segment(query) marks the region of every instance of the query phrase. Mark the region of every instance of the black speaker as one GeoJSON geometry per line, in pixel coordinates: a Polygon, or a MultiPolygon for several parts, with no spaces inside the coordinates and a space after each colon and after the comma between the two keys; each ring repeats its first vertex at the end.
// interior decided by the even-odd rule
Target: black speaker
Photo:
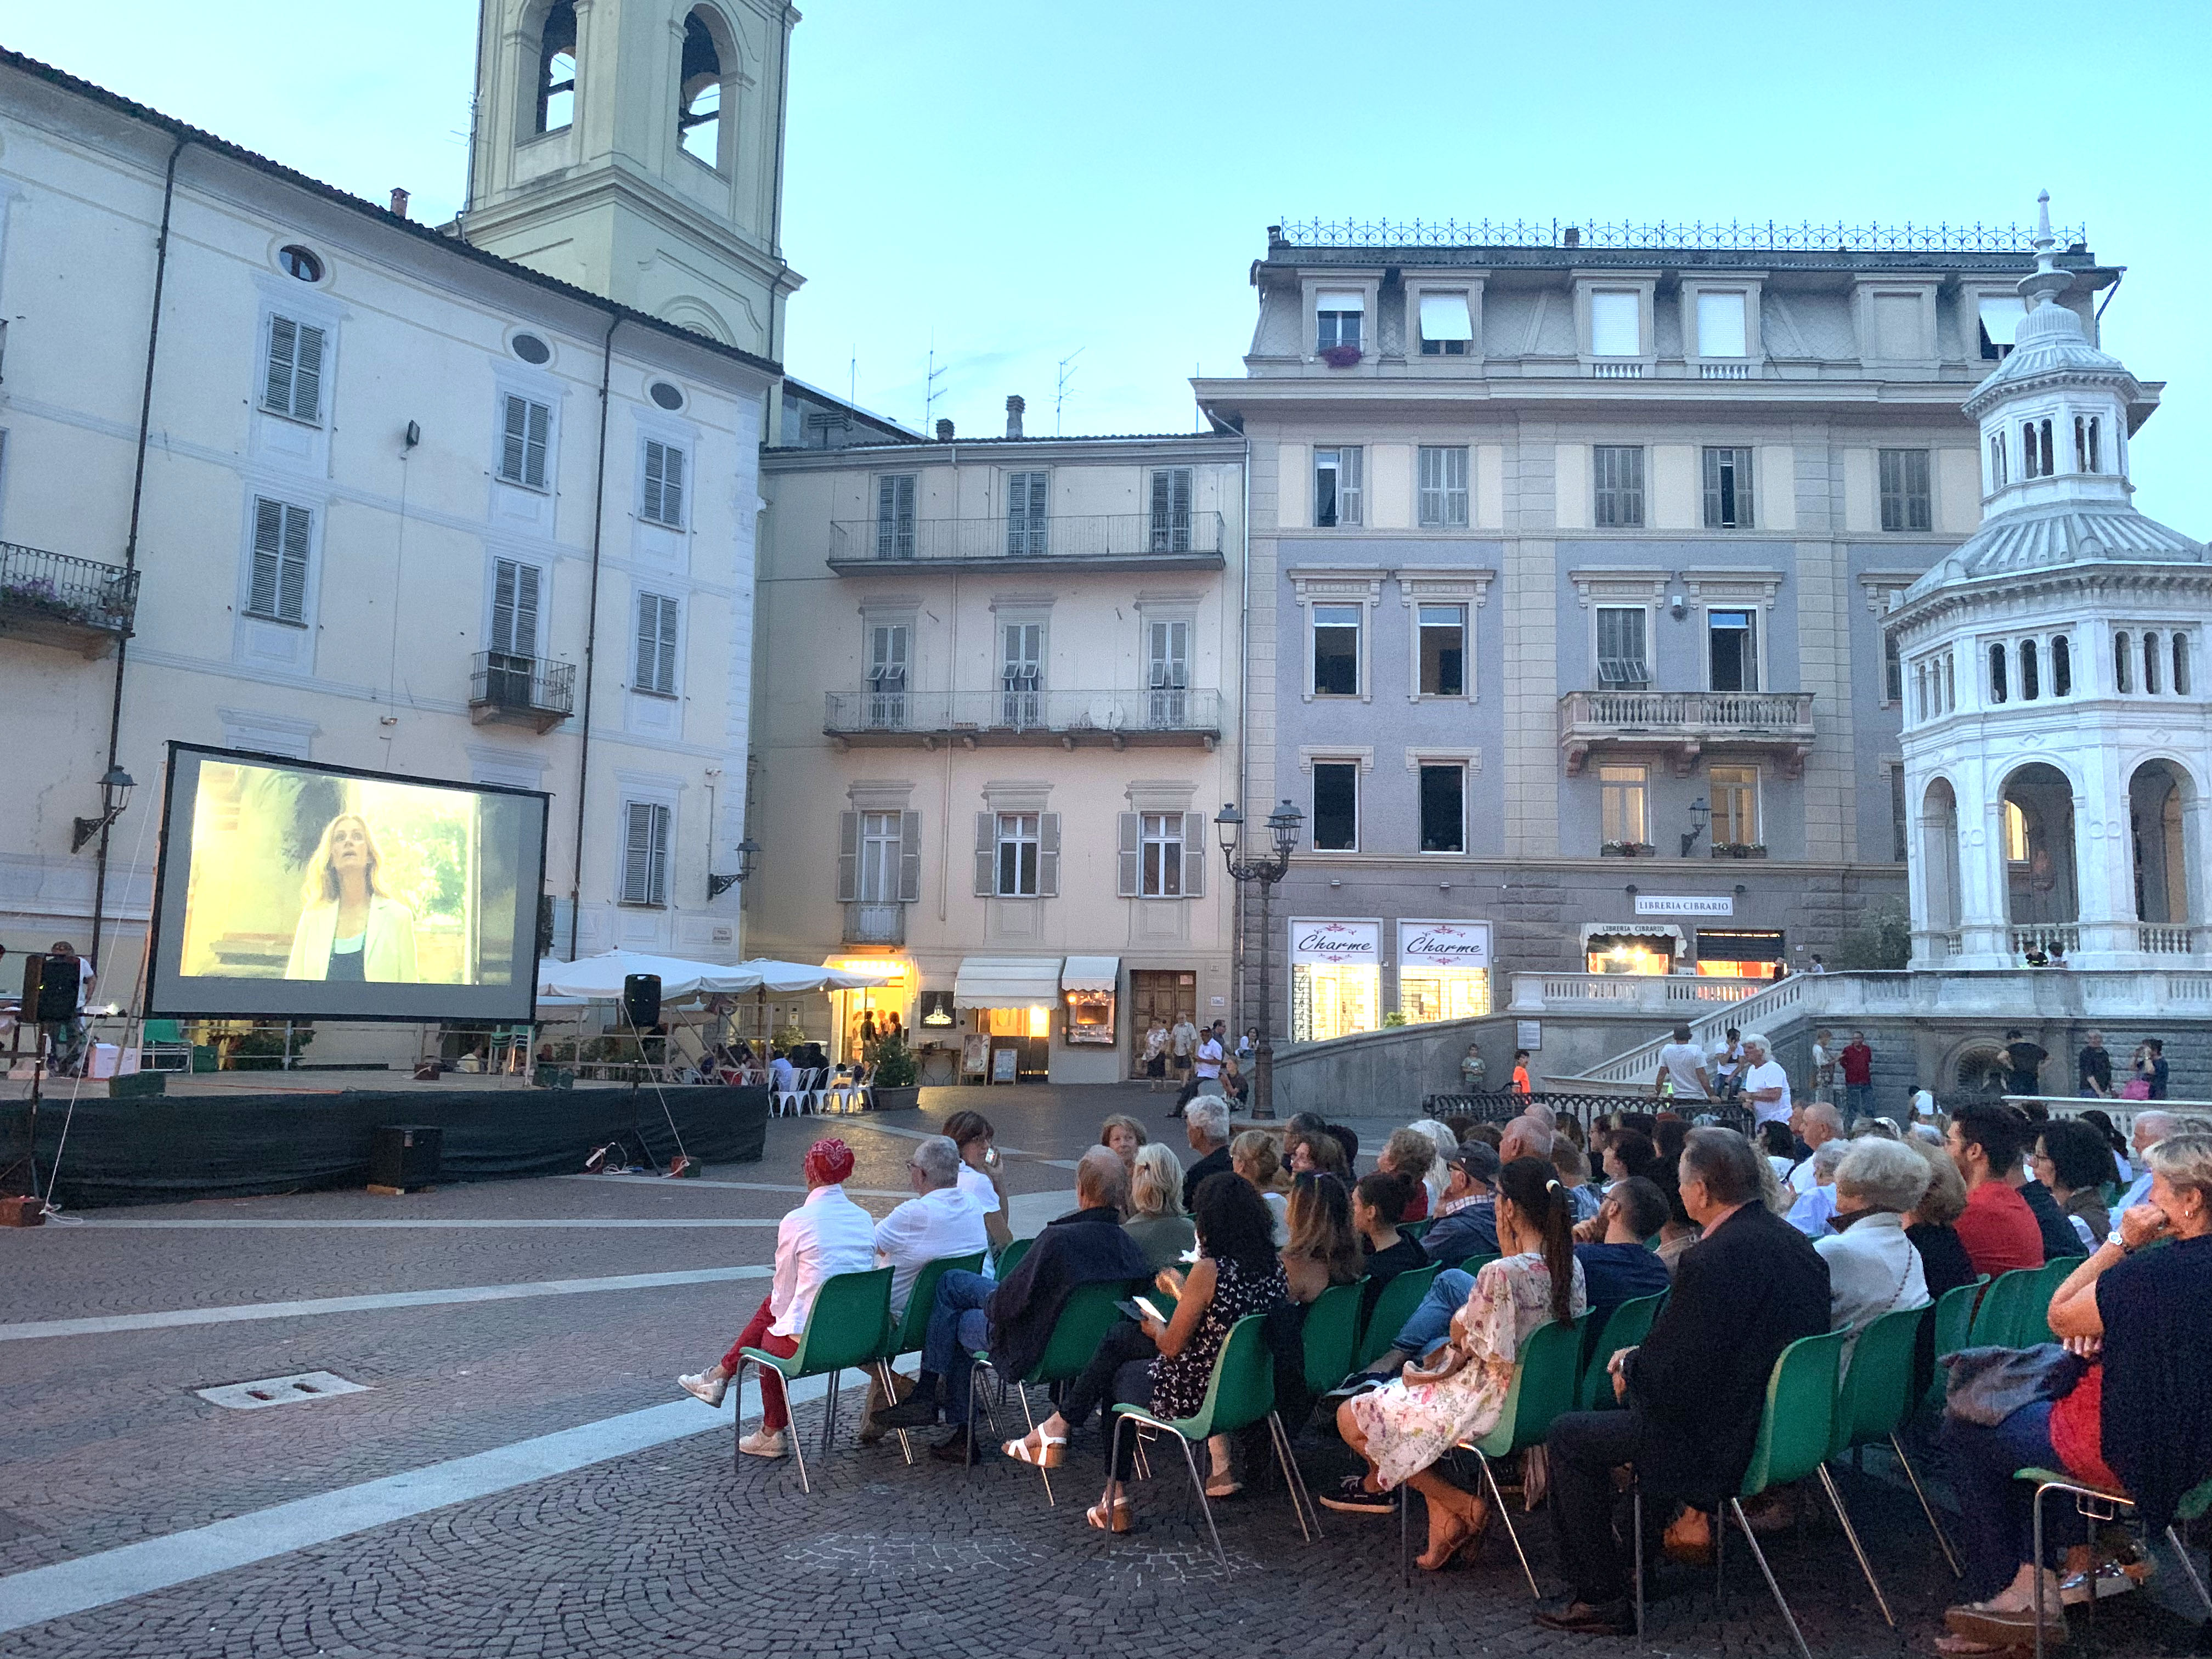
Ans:
{"type": "Polygon", "coordinates": [[[630,975],[625,977],[623,1003],[626,1021],[641,1031],[659,1023],[660,1015],[661,980],[657,975],[630,975]]]}
{"type": "Polygon", "coordinates": [[[442,1127],[436,1126],[385,1126],[374,1127],[370,1151],[368,1185],[373,1188],[402,1192],[429,1186],[439,1176],[442,1150],[442,1127]]]}
{"type": "Polygon", "coordinates": [[[81,978],[77,958],[34,955],[27,959],[21,1006],[35,1010],[35,1018],[42,1022],[65,1022],[76,1018],[81,978]]]}

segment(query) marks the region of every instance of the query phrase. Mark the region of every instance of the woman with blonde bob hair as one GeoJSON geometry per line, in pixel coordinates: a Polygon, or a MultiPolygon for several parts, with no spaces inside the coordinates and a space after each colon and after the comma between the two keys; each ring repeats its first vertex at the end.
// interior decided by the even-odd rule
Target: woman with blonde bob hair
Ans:
{"type": "Polygon", "coordinates": [[[286,979],[340,981],[415,982],[417,976],[413,915],[405,904],[385,891],[380,882],[381,855],[370,827],[361,815],[346,811],[331,819],[307,868],[303,903],[284,975],[286,979]]]}
{"type": "Polygon", "coordinates": [[[1180,1198],[1183,1170],[1170,1148],[1155,1141],[1138,1148],[1131,1172],[1129,1214],[1121,1224],[1145,1255],[1149,1267],[1155,1272],[1176,1265],[1184,1253],[1194,1248],[1196,1237],[1194,1224],[1184,1213],[1180,1198]]]}

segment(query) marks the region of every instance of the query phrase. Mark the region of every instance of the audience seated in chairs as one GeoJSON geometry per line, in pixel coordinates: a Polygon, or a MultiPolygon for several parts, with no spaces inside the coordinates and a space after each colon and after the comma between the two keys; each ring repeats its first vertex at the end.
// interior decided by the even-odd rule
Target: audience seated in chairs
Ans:
{"type": "Polygon", "coordinates": [[[2073,1502],[2059,1495],[2045,1501],[2045,1540],[2065,1547],[2064,1578],[2033,1560],[2032,1483],[2013,1478],[2023,1468],[2046,1468],[2131,1498],[2152,1534],[2170,1525],[2180,1496],[2212,1476],[2212,1413],[2206,1410],[2207,1377],[2212,1377],[2212,1135],[2181,1134],[2162,1141],[2148,1154],[2152,1178],[2146,1202],[2124,1212],[2114,1233],[2061,1284],[2048,1308],[2051,1329],[2075,1353],[2095,1360],[2063,1398],[2023,1405],[1992,1428],[1946,1416],[1943,1435],[1964,1521],[1967,1601],[1946,1613],[1951,1634],[1937,1644],[1947,1654],[1982,1654],[2029,1646],[2035,1640],[2038,1565],[2046,1643],[2065,1640],[2063,1605],[2089,1601],[2098,1575],[2073,1502]]]}
{"type": "Polygon", "coordinates": [[[950,1270],[939,1276],[917,1385],[910,1398],[877,1419],[888,1430],[929,1427],[942,1411],[954,1425],[952,1433],[932,1450],[939,1459],[963,1463],[975,1460],[967,1426],[973,1353],[987,1350],[1000,1376],[1016,1379],[1030,1372],[1042,1356],[1054,1322],[1073,1291],[1088,1283],[1141,1279],[1149,1272],[1143,1251],[1121,1224],[1128,1176],[1118,1155],[1099,1146],[1085,1152],[1076,1169],[1079,1208],[1047,1225],[1003,1285],[977,1273],[950,1270]]]}
{"type": "Polygon", "coordinates": [[[1183,1171],[1171,1150],[1163,1143],[1152,1143],[1139,1148],[1130,1174],[1130,1198],[1123,1228],[1144,1253],[1149,1272],[1176,1265],[1185,1253],[1195,1248],[1195,1231],[1180,1200],[1183,1171]]]}
{"type": "MultiPolygon", "coordinates": [[[[679,1376],[678,1386],[711,1407],[719,1407],[744,1349],[752,1347],[786,1357],[793,1356],[823,1282],[836,1274],[867,1271],[876,1265],[875,1226],[869,1215],[846,1194],[842,1184],[854,1170],[854,1158],[842,1139],[827,1139],[814,1143],[803,1160],[807,1199],[780,1221],[771,1291],[719,1363],[700,1373],[679,1376]]],[[[762,1429],[739,1441],[739,1449],[750,1455],[774,1458],[787,1455],[788,1403],[782,1396],[780,1377],[773,1385],[763,1376],[763,1414],[762,1429]]]]}
{"type": "MultiPolygon", "coordinates": [[[[908,1164],[909,1181],[917,1196],[899,1204],[875,1228],[876,1264],[894,1268],[889,1309],[894,1322],[902,1318],[916,1279],[929,1262],[987,1251],[988,1240],[983,1215],[970,1194],[961,1190],[957,1182],[962,1164],[957,1150],[948,1136],[932,1136],[915,1143],[908,1164]]],[[[891,1401],[883,1395],[881,1379],[872,1379],[860,1435],[863,1443],[873,1443],[887,1431],[873,1420],[891,1401]]]]}
{"type": "Polygon", "coordinates": [[[2045,1258],[2041,1229],[2032,1209],[2013,1183],[2021,1172],[2029,1127],[2023,1115],[1999,1102],[1966,1105],[1953,1115],[1947,1130],[1947,1146],[1966,1188],[1967,1204],[1955,1228],[1978,1273],[1995,1279],[2009,1271],[2042,1267],[2045,1258]]]}
{"type": "Polygon", "coordinates": [[[1133,1166],[1138,1151],[1149,1143],[1149,1134],[1139,1120],[1127,1115],[1116,1114],[1107,1117],[1102,1123],[1098,1144],[1113,1151],[1123,1160],[1125,1166],[1133,1166]]]}
{"type": "Polygon", "coordinates": [[[1184,1110],[1187,1139],[1193,1152],[1198,1155],[1184,1175],[1182,1196],[1184,1211],[1194,1213],[1196,1188],[1212,1175],[1234,1173],[1230,1147],[1230,1113],[1225,1101],[1216,1096],[1194,1097],[1184,1110]]]}
{"type": "Polygon", "coordinates": [[[1829,1329],[1829,1273],[1812,1243],[1759,1200],[1760,1153],[1732,1130],[1700,1127],[1686,1134],[1676,1180],[1683,1207],[1703,1235],[1679,1261],[1669,1300],[1643,1345],[1610,1356],[1608,1368],[1626,1411],[1567,1413],[1555,1421],[1548,1439],[1553,1515],[1571,1598],[1537,1616],[1547,1627],[1570,1633],[1626,1634],[1632,1629],[1628,1563],[1613,1530],[1614,1468],[1632,1464],[1647,1497],[1711,1501],[1740,1485],[1753,1450],[1771,1368],[1789,1343],[1829,1329]]]}
{"type": "Polygon", "coordinates": [[[1384,1287],[1398,1274],[1427,1266],[1427,1258],[1418,1240],[1398,1232],[1396,1218],[1406,1206],[1408,1184],[1401,1176],[1378,1170],[1359,1179],[1352,1191],[1352,1218],[1364,1247],[1361,1322],[1370,1317],[1384,1287]]]}
{"type": "Polygon", "coordinates": [[[2112,1178],[2112,1158],[2104,1135],[2085,1121],[2059,1120],[2041,1124],[2030,1165],[2075,1236],[2079,1248],[2067,1253],[2080,1254],[2096,1248],[2110,1234],[2112,1217],[2104,1201],[2104,1187],[2112,1178]]]}
{"type": "Polygon", "coordinates": [[[1325,1127],[1303,1128],[1293,1127],[1286,1132],[1285,1145],[1292,1176],[1323,1172],[1333,1175],[1349,1187],[1352,1178],[1342,1141],[1325,1127]]]}
{"type": "Polygon", "coordinates": [[[1004,1187],[994,1144],[994,1130],[989,1121],[978,1112],[965,1109],[952,1113],[945,1121],[944,1132],[959,1149],[963,1167],[959,1174],[960,1188],[974,1198],[985,1219],[992,1249],[998,1252],[1012,1240],[1004,1187]]]}
{"type": "Polygon", "coordinates": [[[1428,1260],[1449,1265],[1475,1255],[1498,1253],[1493,1191],[1501,1165],[1496,1151],[1481,1141],[1470,1141],[1449,1156],[1443,1162],[1446,1181],[1437,1217],[1419,1242],[1428,1260]]]}
{"type": "Polygon", "coordinates": [[[1279,1251],[1291,1300],[1309,1305],[1332,1286],[1355,1283],[1361,1276],[1360,1241],[1352,1224],[1350,1188],[1336,1175],[1310,1171],[1294,1177],[1288,1205],[1289,1243],[1279,1251]]]}
{"type": "Polygon", "coordinates": [[[1814,1242],[1829,1268],[1831,1329],[1851,1333],[1841,1360],[1847,1370],[1856,1336],[1887,1313],[1926,1307],[1930,1299],[1920,1257],[1905,1232],[1905,1217],[1923,1197],[1929,1183],[1928,1164],[1917,1154],[1897,1141],[1871,1138],[1850,1143],[1827,1143],[1847,1148],[1835,1170],[1831,1231],[1814,1242]]]}

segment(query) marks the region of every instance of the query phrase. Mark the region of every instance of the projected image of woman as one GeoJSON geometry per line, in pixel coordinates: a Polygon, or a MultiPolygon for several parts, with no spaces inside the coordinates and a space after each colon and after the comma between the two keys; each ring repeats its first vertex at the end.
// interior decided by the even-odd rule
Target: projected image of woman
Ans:
{"type": "Polygon", "coordinates": [[[414,982],[417,978],[413,914],[404,903],[380,890],[378,878],[380,857],[370,828],[362,817],[348,812],[331,820],[308,866],[305,885],[305,908],[297,926],[285,975],[288,979],[342,981],[414,982]]]}

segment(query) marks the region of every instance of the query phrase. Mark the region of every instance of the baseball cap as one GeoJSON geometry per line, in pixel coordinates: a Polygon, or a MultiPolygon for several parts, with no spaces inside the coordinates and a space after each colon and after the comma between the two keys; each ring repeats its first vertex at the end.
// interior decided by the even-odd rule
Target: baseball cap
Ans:
{"type": "Polygon", "coordinates": [[[1470,1140],[1443,1161],[1448,1165],[1459,1168],[1471,1177],[1487,1185],[1494,1185],[1501,1170],[1501,1162],[1498,1151],[1483,1140],[1470,1140]]]}

